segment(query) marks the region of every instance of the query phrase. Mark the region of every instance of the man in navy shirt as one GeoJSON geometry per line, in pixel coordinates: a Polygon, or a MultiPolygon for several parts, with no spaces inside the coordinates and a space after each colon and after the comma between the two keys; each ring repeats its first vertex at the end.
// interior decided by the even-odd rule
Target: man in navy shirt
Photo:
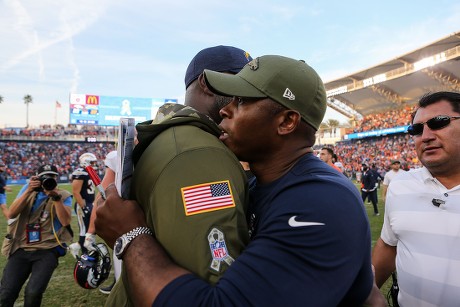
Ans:
{"type": "Polygon", "coordinates": [[[263,56],[248,63],[239,74],[231,75],[205,70],[207,85],[215,94],[233,97],[230,103],[220,110],[222,134],[220,138],[236,155],[240,160],[249,162],[256,179],[251,180],[250,205],[248,220],[251,232],[251,241],[241,255],[235,260],[215,286],[210,285],[172,262],[148,229],[141,209],[135,202],[119,199],[113,186],[107,189],[107,201],[98,207],[96,225],[98,233],[110,245],[115,244],[114,252],[123,258],[132,298],[136,305],[241,306],[359,306],[366,302],[378,306],[385,306],[385,301],[373,282],[370,254],[371,241],[368,219],[359,193],[350,181],[315,157],[312,152],[316,132],[324,116],[326,108],[326,95],[323,83],[315,71],[304,62],[280,56],[263,56]]]}
{"type": "Polygon", "coordinates": [[[363,202],[367,199],[372,202],[374,210],[374,215],[380,215],[378,209],[378,200],[377,195],[378,181],[377,177],[376,172],[369,168],[367,164],[362,164],[362,168],[363,174],[361,180],[362,185],[361,186],[361,194],[363,202]]]}
{"type": "Polygon", "coordinates": [[[79,241],[78,241],[83,253],[88,253],[88,249],[84,246],[87,230],[89,227],[91,213],[92,211],[96,188],[85,168],[89,166],[92,167],[96,167],[97,159],[95,155],[91,153],[83,153],[79,158],[80,166],[72,174],[72,192],[75,199],[74,210],[76,214],[79,227],[79,241]]]}
{"type": "Polygon", "coordinates": [[[0,207],[4,216],[8,219],[9,217],[9,211],[7,207],[7,204],[6,191],[11,192],[11,188],[7,186],[6,179],[3,175],[2,173],[4,173],[6,165],[0,159],[0,207]]]}

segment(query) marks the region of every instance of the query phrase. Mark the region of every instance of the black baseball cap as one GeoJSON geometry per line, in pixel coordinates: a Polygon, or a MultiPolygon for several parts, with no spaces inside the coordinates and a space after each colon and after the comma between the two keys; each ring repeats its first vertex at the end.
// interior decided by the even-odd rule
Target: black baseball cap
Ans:
{"type": "Polygon", "coordinates": [[[185,83],[186,89],[195,80],[196,80],[205,69],[208,69],[219,72],[228,72],[236,74],[249,62],[253,59],[252,58],[249,53],[241,49],[235,47],[219,45],[219,46],[212,47],[201,50],[191,61],[187,69],[185,76],[185,83]]]}
{"type": "Polygon", "coordinates": [[[37,176],[39,176],[39,177],[46,174],[53,175],[59,175],[56,166],[47,164],[46,164],[44,165],[43,165],[38,169],[37,176]]]}

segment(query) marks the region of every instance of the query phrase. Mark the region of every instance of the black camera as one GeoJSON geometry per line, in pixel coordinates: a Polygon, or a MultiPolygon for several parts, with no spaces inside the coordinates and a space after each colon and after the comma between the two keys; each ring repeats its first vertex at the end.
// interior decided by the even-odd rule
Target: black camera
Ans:
{"type": "Polygon", "coordinates": [[[41,187],[36,189],[37,191],[41,191],[41,189],[48,190],[46,191],[51,191],[55,189],[57,185],[57,182],[53,175],[43,175],[38,178],[38,179],[41,183],[41,187]]]}

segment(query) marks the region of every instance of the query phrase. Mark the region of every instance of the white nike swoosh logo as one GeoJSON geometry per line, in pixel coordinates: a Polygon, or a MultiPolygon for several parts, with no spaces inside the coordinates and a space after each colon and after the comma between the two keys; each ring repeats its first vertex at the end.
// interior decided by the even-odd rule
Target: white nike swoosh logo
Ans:
{"type": "Polygon", "coordinates": [[[312,226],[325,225],[324,223],[314,222],[306,222],[296,221],[296,217],[298,216],[293,216],[289,219],[288,223],[291,227],[295,227],[312,226]]]}

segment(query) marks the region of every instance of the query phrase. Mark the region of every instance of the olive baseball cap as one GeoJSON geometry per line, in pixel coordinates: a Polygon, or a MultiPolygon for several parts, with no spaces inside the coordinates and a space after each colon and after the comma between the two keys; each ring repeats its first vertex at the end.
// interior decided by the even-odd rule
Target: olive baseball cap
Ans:
{"type": "Polygon", "coordinates": [[[264,98],[268,97],[289,109],[298,111],[305,122],[309,124],[317,130],[323,120],[327,106],[326,101],[326,92],[322,81],[317,72],[303,61],[277,55],[266,55],[254,59],[244,66],[242,70],[235,75],[221,73],[209,70],[205,70],[206,81],[211,90],[217,94],[225,96],[234,96],[250,98],[264,98]]]}

